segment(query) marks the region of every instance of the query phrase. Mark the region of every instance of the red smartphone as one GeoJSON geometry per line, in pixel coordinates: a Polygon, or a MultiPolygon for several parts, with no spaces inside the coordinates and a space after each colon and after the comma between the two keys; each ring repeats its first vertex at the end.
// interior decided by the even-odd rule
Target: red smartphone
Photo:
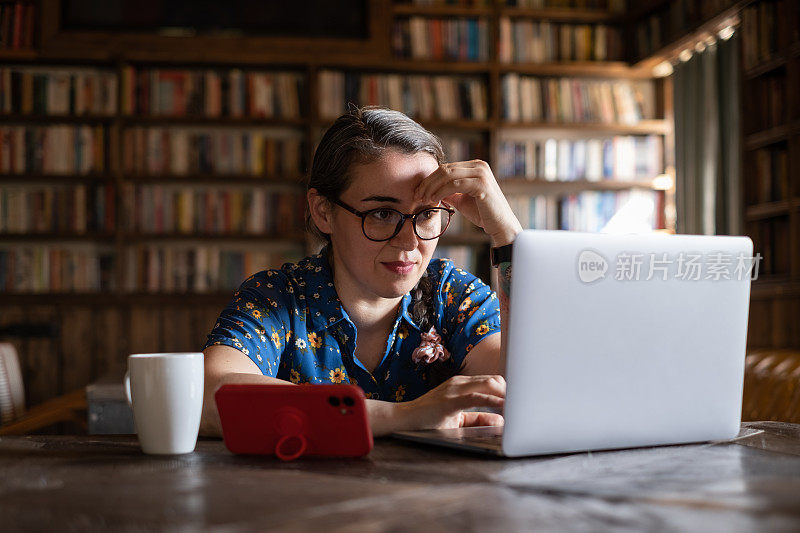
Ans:
{"type": "Polygon", "coordinates": [[[368,454],[374,445],[368,419],[363,391],[356,385],[293,385],[225,384],[216,391],[215,398],[220,417],[225,445],[234,454],[262,454],[275,455],[284,460],[292,460],[305,455],[316,456],[360,457],[368,454]]]}

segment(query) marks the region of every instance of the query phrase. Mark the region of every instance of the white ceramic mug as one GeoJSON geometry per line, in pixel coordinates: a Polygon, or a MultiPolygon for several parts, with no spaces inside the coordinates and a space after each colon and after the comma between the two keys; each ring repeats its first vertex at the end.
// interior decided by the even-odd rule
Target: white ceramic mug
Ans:
{"type": "Polygon", "coordinates": [[[128,357],[128,370],[125,375],[125,388],[128,401],[132,407],[137,434],[143,452],[150,454],[181,454],[193,452],[196,444],[202,411],[204,384],[204,371],[203,354],[199,352],[167,353],[133,354],[128,357]]]}

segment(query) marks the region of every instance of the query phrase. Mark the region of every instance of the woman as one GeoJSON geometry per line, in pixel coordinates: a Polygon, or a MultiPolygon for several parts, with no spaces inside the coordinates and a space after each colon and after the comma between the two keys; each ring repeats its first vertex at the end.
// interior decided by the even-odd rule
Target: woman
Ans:
{"type": "Polygon", "coordinates": [[[213,394],[224,383],[354,383],[364,389],[372,432],[377,437],[397,430],[503,424],[500,414],[464,410],[502,407],[505,391],[501,345],[501,323],[505,329],[510,262],[498,265],[509,273],[501,276],[500,300],[479,278],[454,267],[450,260],[430,260],[440,236],[456,209],[490,236],[492,246],[506,252],[521,228],[485,161],[445,163],[441,144],[435,136],[400,112],[374,107],[350,109],[328,129],[316,150],[307,192],[309,229],[328,242],[319,254],[254,275],[243,283],[215,326],[205,347],[205,392],[201,435],[222,435],[213,394]]]}

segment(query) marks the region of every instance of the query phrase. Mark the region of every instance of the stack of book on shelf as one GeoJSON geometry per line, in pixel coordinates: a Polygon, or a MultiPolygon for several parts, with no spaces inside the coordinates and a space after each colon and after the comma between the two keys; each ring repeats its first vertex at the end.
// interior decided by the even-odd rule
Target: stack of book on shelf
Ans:
{"type": "Polygon", "coordinates": [[[35,29],[35,6],[33,2],[28,0],[24,2],[20,1],[14,2],[10,2],[6,1],[0,2],[0,50],[17,50],[32,49],[35,29]]]}
{"type": "Polygon", "coordinates": [[[434,60],[485,61],[489,60],[489,21],[484,18],[467,18],[447,19],[414,16],[396,20],[394,24],[392,46],[395,57],[434,60]]]}
{"type": "Polygon", "coordinates": [[[632,181],[638,178],[653,178],[661,174],[663,166],[663,144],[660,137],[653,135],[640,136],[617,136],[601,138],[570,139],[562,138],[528,138],[524,140],[507,140],[500,142],[498,160],[498,180],[513,177],[524,177],[528,179],[544,179],[548,181],[566,181],[583,180],[594,181],[609,180],[632,181]]]}
{"type": "Polygon", "coordinates": [[[655,118],[653,81],[646,80],[614,80],[567,78],[541,78],[509,73],[502,78],[502,92],[503,100],[502,117],[508,121],[574,123],[578,122],[634,124],[642,120],[655,118]]]}
{"type": "Polygon", "coordinates": [[[128,115],[270,118],[300,118],[306,79],[304,75],[292,72],[278,72],[207,69],[202,70],[174,69],[152,69],[127,66],[122,70],[122,113],[128,115]]]}
{"type": "Polygon", "coordinates": [[[663,211],[662,197],[655,191],[643,190],[612,191],[588,191],[566,197],[561,200],[561,227],[556,229],[591,232],[636,233],[649,231],[662,226],[658,214],[663,211]]]}
{"type": "Polygon", "coordinates": [[[231,246],[218,246],[180,244],[167,247],[151,245],[139,245],[128,248],[124,255],[124,271],[123,290],[127,292],[164,293],[216,293],[229,291],[239,287],[243,280],[254,273],[267,268],[277,268],[284,263],[298,261],[302,256],[296,251],[291,250],[271,251],[256,251],[237,249],[231,246]]]}
{"type": "Polygon", "coordinates": [[[79,242],[68,247],[59,244],[27,245],[0,248],[0,291],[11,293],[84,293],[114,290],[113,268],[115,255],[112,249],[79,242]]]}
{"type": "Polygon", "coordinates": [[[84,175],[92,173],[102,173],[106,167],[106,129],[101,125],[69,125],[64,124],[48,126],[0,126],[0,174],[73,174],[84,175]]]}
{"type": "Polygon", "coordinates": [[[623,56],[622,38],[618,29],[602,24],[564,24],[526,20],[512,20],[508,17],[502,17],[500,21],[500,37],[498,47],[498,56],[500,61],[506,63],[539,63],[565,61],[600,61],[621,60],[623,56]]]}
{"type": "Polygon", "coordinates": [[[346,102],[357,102],[361,105],[383,105],[402,112],[414,118],[425,120],[457,120],[461,119],[486,120],[488,115],[485,82],[476,77],[466,76],[440,76],[393,74],[366,74],[328,70],[322,70],[319,74],[319,113],[322,118],[334,119],[346,111],[346,102]]]}
{"type": "Polygon", "coordinates": [[[267,191],[262,188],[240,187],[146,185],[135,186],[128,183],[124,197],[124,212],[128,230],[145,234],[230,235],[258,235],[302,239],[298,229],[304,225],[305,196],[296,190],[280,191],[267,191]]]}
{"type": "Polygon", "coordinates": [[[3,186],[0,190],[0,233],[18,234],[39,233],[78,235],[94,232],[110,235],[116,230],[114,186],[108,185],[89,186],[85,185],[64,186],[17,184],[3,186]]]}
{"type": "Polygon", "coordinates": [[[117,109],[117,74],[111,70],[83,68],[27,67],[2,67],[0,71],[0,112],[10,114],[114,116],[117,109]]]}
{"type": "Polygon", "coordinates": [[[127,148],[123,156],[123,170],[128,173],[142,175],[171,175],[175,176],[200,174],[250,176],[299,176],[305,165],[304,139],[300,133],[292,131],[278,131],[252,127],[245,128],[179,127],[134,127],[123,130],[123,142],[127,148]]]}

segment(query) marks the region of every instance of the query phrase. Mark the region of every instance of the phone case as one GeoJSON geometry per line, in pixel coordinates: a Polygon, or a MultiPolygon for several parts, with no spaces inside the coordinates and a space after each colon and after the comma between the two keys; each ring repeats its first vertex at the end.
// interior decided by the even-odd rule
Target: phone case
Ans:
{"type": "Polygon", "coordinates": [[[225,384],[216,391],[215,398],[221,420],[224,442],[229,451],[236,454],[262,454],[275,455],[284,460],[291,460],[305,455],[318,456],[357,457],[367,455],[373,447],[373,440],[367,415],[364,393],[357,385],[281,385],[225,384]]]}

